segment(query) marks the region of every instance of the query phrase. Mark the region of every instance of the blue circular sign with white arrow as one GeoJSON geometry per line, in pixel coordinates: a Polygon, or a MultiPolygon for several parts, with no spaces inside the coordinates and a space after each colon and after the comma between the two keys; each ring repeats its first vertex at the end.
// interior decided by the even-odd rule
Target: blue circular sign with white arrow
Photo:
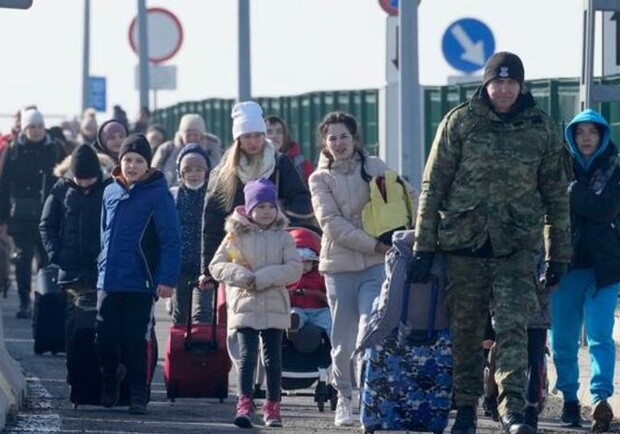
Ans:
{"type": "Polygon", "coordinates": [[[471,18],[463,18],[452,23],[445,32],[442,39],[442,49],[444,56],[449,64],[456,69],[468,73],[476,71],[484,67],[487,60],[495,51],[495,43],[493,33],[487,25],[477,19],[471,18]]]}

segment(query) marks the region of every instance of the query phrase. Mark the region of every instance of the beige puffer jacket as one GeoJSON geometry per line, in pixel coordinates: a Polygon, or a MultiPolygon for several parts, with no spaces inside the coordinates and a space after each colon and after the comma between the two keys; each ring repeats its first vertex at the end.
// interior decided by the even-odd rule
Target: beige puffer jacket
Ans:
{"type": "MultiPolygon", "coordinates": [[[[377,240],[362,230],[361,212],[369,200],[369,185],[361,176],[361,157],[356,153],[351,159],[332,162],[330,170],[328,158],[321,154],[317,170],[310,176],[309,181],[313,207],[323,233],[321,245],[319,271],[326,273],[349,272],[360,271],[384,262],[384,255],[375,251],[377,240]]],[[[365,170],[372,177],[381,175],[390,168],[378,157],[367,156],[365,170]]]]}
{"type": "Polygon", "coordinates": [[[250,327],[259,330],[271,328],[286,329],[290,328],[290,300],[286,286],[298,281],[302,273],[302,264],[291,235],[284,229],[288,221],[281,213],[272,227],[266,230],[262,230],[246,216],[244,206],[236,208],[233,214],[227,218],[225,226],[227,234],[214,256],[209,266],[210,275],[217,281],[225,283],[228,320],[228,328],[232,329],[250,327]],[[249,291],[245,289],[251,277],[254,277],[256,290],[249,291]]]}

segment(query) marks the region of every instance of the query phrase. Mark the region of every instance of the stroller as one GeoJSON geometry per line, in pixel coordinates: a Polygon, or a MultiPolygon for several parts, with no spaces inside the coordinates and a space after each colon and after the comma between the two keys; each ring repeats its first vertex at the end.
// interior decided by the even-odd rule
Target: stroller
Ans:
{"type": "MultiPolygon", "coordinates": [[[[307,396],[313,396],[319,412],[324,412],[325,404],[329,402],[331,410],[335,410],[337,403],[337,394],[335,390],[329,383],[331,360],[331,347],[328,336],[324,329],[307,321],[302,328],[284,337],[282,352],[282,392],[288,395],[307,396]],[[303,392],[314,385],[314,392],[303,392]]],[[[320,244],[320,230],[312,227],[293,227],[289,229],[296,242],[298,248],[305,247],[309,240],[313,242],[313,250],[318,252],[320,244]],[[302,237],[305,242],[301,242],[302,237]]],[[[264,376],[264,368],[260,362],[256,378],[254,397],[261,397],[265,395],[262,386],[264,376]]]]}

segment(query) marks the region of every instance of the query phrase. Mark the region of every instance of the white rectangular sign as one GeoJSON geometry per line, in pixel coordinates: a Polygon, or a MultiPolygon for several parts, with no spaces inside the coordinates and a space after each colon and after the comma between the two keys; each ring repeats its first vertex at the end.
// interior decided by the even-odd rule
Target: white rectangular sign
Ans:
{"type": "Polygon", "coordinates": [[[602,75],[605,76],[620,74],[620,46],[619,42],[620,38],[620,12],[603,12],[603,41],[602,46],[603,62],[603,68],[602,75]]]}
{"type": "MultiPolygon", "coordinates": [[[[177,86],[177,69],[175,65],[149,65],[149,90],[175,90],[177,86]]],[[[135,84],[136,90],[139,90],[139,67],[136,65],[135,72],[135,84]]]]}
{"type": "Polygon", "coordinates": [[[399,62],[399,48],[398,23],[399,21],[398,16],[388,16],[386,19],[386,79],[387,83],[399,83],[399,72],[398,68],[399,62]]]}

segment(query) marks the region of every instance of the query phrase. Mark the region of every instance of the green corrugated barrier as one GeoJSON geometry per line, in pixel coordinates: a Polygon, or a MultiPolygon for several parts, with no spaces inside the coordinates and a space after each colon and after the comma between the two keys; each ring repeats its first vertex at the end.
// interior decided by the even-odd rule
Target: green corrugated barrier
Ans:
{"type": "MultiPolygon", "coordinates": [[[[293,138],[301,144],[303,153],[313,161],[317,162],[319,149],[316,142],[316,128],[323,117],[331,111],[340,110],[353,114],[360,122],[362,138],[368,150],[375,155],[378,151],[378,89],[365,90],[316,92],[294,96],[280,97],[262,97],[254,99],[262,106],[265,115],[273,114],[282,117],[287,122],[293,138]]],[[[222,139],[226,146],[232,142],[231,130],[232,128],[231,109],[234,104],[234,99],[208,99],[200,101],[179,103],[171,107],[154,111],[153,121],[164,126],[170,137],[176,131],[182,115],[188,113],[199,113],[206,121],[208,130],[222,139]]]]}
{"type": "MultiPolygon", "coordinates": [[[[379,112],[378,89],[366,89],[364,90],[315,92],[293,96],[256,98],[263,108],[265,114],[274,114],[282,117],[287,121],[293,137],[301,144],[304,154],[316,162],[319,150],[316,138],[316,128],[321,119],[329,112],[335,110],[343,110],[355,115],[361,125],[363,141],[372,154],[378,154],[379,112]]],[[[205,118],[209,131],[219,136],[225,145],[231,142],[231,123],[230,112],[234,103],[234,99],[207,99],[202,101],[180,103],[154,112],[154,121],[163,125],[171,136],[176,131],[180,117],[186,113],[199,113],[205,118]]],[[[579,101],[579,80],[575,78],[538,79],[527,83],[538,103],[549,113],[558,125],[558,132],[577,113],[579,101]]],[[[450,109],[471,97],[477,89],[477,84],[470,85],[432,86],[424,87],[424,132],[427,151],[431,144],[437,127],[443,116],[450,109]]],[[[602,103],[595,106],[611,124],[614,140],[620,143],[620,103],[602,103]]],[[[606,84],[620,85],[620,75],[596,81],[606,84]]]]}

